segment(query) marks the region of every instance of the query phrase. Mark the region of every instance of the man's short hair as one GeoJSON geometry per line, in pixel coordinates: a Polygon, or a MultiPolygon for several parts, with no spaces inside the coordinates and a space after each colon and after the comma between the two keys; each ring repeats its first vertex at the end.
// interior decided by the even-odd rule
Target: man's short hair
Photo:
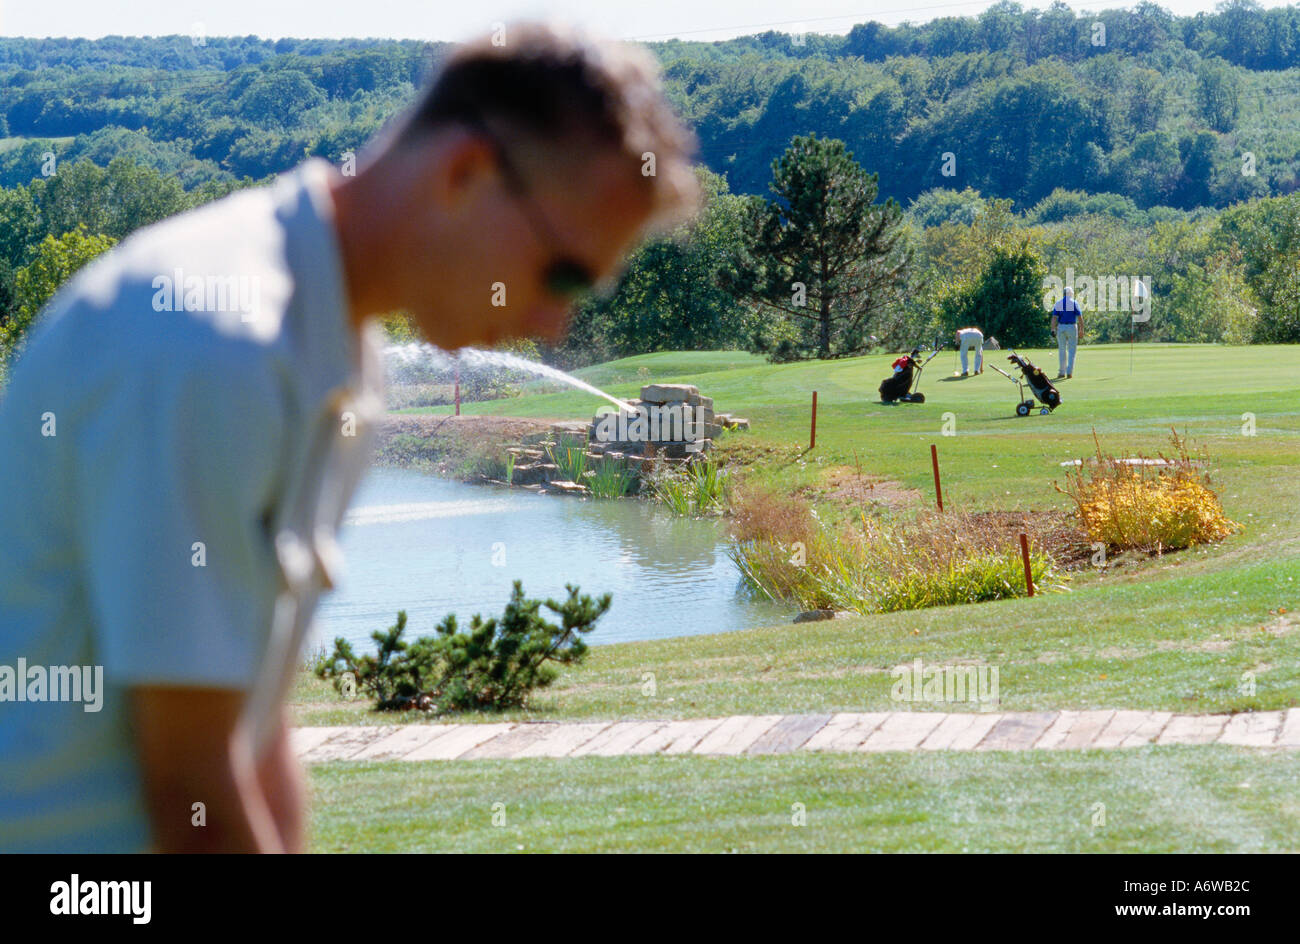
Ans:
{"type": "Polygon", "coordinates": [[[682,219],[696,209],[699,189],[689,160],[696,146],[693,134],[683,125],[664,98],[657,63],[644,48],[626,43],[594,38],[575,29],[542,22],[507,23],[502,35],[481,37],[460,46],[448,57],[397,133],[400,144],[419,140],[424,134],[450,124],[485,125],[536,146],[589,144],[628,158],[629,167],[651,198],[653,219],[661,224],[682,219]],[[652,154],[654,174],[643,173],[652,154]]]}

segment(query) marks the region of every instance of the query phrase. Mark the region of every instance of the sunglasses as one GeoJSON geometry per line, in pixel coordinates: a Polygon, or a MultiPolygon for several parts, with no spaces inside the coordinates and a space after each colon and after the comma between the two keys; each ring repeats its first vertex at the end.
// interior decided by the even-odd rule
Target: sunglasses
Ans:
{"type": "Polygon", "coordinates": [[[563,299],[574,299],[595,290],[596,280],[589,267],[561,250],[561,241],[529,194],[529,188],[499,139],[481,121],[472,119],[467,121],[491,145],[506,185],[520,207],[539,241],[551,248],[553,259],[542,270],[540,282],[551,296],[563,299]]]}

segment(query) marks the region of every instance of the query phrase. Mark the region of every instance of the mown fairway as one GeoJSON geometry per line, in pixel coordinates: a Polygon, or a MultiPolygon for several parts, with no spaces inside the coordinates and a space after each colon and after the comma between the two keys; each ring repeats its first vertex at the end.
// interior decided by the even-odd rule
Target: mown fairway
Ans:
{"type": "Polygon", "coordinates": [[[314,846],[320,852],[493,852],[604,851],[641,852],[1239,852],[1298,851],[1300,756],[1295,752],[1261,753],[1215,746],[1053,753],[900,752],[874,755],[788,755],[781,757],[654,757],[363,764],[344,762],[314,768],[314,846]],[[794,826],[795,803],[802,804],[807,825],[794,826]]]}
{"type": "MultiPolygon", "coordinates": [[[[567,670],[527,717],[623,719],[893,709],[889,668],[904,663],[984,663],[999,666],[1002,709],[1135,708],[1204,713],[1300,706],[1300,348],[1140,345],[1128,347],[1082,347],[1074,379],[1060,382],[1064,403],[1053,416],[1014,417],[1017,389],[997,373],[950,381],[955,355],[942,352],[924,372],[925,404],[882,406],[875,394],[893,356],[777,366],[741,353],[658,354],[627,359],[580,372],[589,382],[628,398],[648,381],[696,383],[722,410],[751,418],[753,431],[725,436],[727,454],[750,460],[745,473],[791,488],[824,484],[829,472],[846,468],[917,490],[917,501],[932,501],[929,444],[939,445],[946,502],[980,510],[1069,508],[1052,484],[1063,480],[1062,462],[1092,453],[1094,430],[1110,453],[1152,455],[1167,447],[1171,425],[1205,448],[1228,514],[1245,528],[1220,546],[1084,572],[1040,597],[648,643],[597,647],[584,667],[567,670]],[[809,404],[813,390],[819,393],[818,448],[806,454],[809,404]],[[642,695],[642,678],[655,673],[656,695],[642,695]]],[[[881,759],[603,759],[402,765],[421,789],[397,788],[397,769],[341,764],[315,769],[317,839],[327,847],[442,848],[455,843],[392,831],[388,816],[441,822],[443,790],[456,810],[480,802],[485,812],[513,782],[547,815],[529,820],[526,848],[632,848],[630,819],[653,823],[667,816],[648,795],[682,780],[698,785],[704,800],[672,807],[671,828],[636,831],[654,848],[763,848],[1024,849],[1027,830],[1041,849],[1294,849],[1291,832],[1257,828],[1272,812],[1294,823],[1300,764],[1236,748],[1174,747],[1140,751],[881,759]],[[1125,837],[1093,842],[1076,807],[1080,790],[1113,794],[1132,806],[1125,837]],[[802,781],[835,808],[816,840],[798,829],[752,831],[767,818],[785,819],[802,781]],[[935,820],[937,808],[997,810],[987,824],[1005,827],[972,842],[959,821],[935,820]],[[1229,825],[1236,839],[1205,840],[1168,822],[1183,796],[1190,820],[1229,825]],[[1280,780],[1272,798],[1239,785],[1257,768],[1280,780]],[[1031,800],[1047,789],[1055,800],[1031,800]]],[[[299,724],[411,722],[411,717],[378,717],[304,676],[295,695],[299,724]]],[[[566,393],[467,406],[466,411],[577,418],[599,405],[591,396],[566,393]]],[[[451,831],[479,849],[485,833],[468,820],[451,831]]],[[[1056,351],[1023,352],[1054,375],[1056,351]]],[[[828,517],[848,511],[840,502],[823,506],[828,517]]],[[[1006,353],[988,352],[1001,367],[1006,353]]]]}
{"type": "MultiPolygon", "coordinates": [[[[1293,534],[1300,532],[1295,508],[1300,489],[1296,460],[1300,455],[1300,347],[1235,347],[1171,345],[1081,347],[1074,379],[1059,382],[1064,404],[1052,416],[1015,417],[1018,388],[989,368],[979,377],[951,379],[957,355],[945,349],[927,367],[920,385],[926,404],[881,405],[876,391],[895,355],[773,366],[756,356],[738,352],[664,353],[629,358],[575,372],[579,376],[617,396],[633,397],[646,381],[695,383],[719,410],[748,416],[754,423],[751,440],[776,449],[763,474],[800,479],[807,472],[793,459],[807,444],[812,391],[819,392],[818,449],[803,458],[807,464],[854,464],[855,452],[864,471],[919,488],[930,488],[929,443],[940,445],[947,491],[955,501],[971,501],[983,508],[1041,508],[1066,504],[1050,485],[1062,478],[1061,462],[1093,453],[1092,432],[1114,453],[1155,452],[1168,445],[1170,426],[1191,434],[1208,449],[1230,515],[1268,515],[1268,527],[1289,517],[1293,534]],[[953,413],[956,436],[942,436],[945,413],[953,413]],[[1242,435],[1247,412],[1255,416],[1256,436],[1242,435]]],[[[585,393],[568,393],[464,405],[464,413],[587,418],[602,402],[585,393]]],[[[1056,373],[1057,351],[1022,351],[1051,376],[1056,373]]],[[[1005,352],[988,351],[987,361],[1009,370],[1005,352]]]]}

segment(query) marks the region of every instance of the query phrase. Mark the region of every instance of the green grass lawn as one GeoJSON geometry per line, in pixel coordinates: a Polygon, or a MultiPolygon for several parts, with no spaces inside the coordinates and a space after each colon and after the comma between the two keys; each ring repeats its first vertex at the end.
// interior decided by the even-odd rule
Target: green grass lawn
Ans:
{"type": "MultiPolygon", "coordinates": [[[[533,711],[506,713],[505,718],[558,720],[710,717],[729,714],[896,710],[900,705],[890,700],[891,668],[921,657],[926,664],[983,663],[999,667],[999,706],[1005,710],[1116,708],[1203,713],[1294,707],[1300,703],[1300,622],[1290,616],[1300,595],[1300,565],[1294,544],[1288,559],[1211,570],[1206,559],[1151,568],[1145,579],[1099,582],[1079,591],[963,607],[950,607],[834,621],[770,627],[732,633],[596,647],[583,667],[566,669],[554,686],[536,699],[533,711]],[[654,696],[643,695],[646,673],[655,675],[654,696]],[[1242,692],[1246,672],[1254,673],[1254,695],[1242,692]]],[[[302,675],[294,695],[302,724],[412,723],[409,714],[371,712],[362,701],[343,702],[327,683],[302,675]]],[[[502,720],[500,714],[458,720],[502,720]]]]}
{"type": "MultiPolygon", "coordinates": [[[[755,428],[725,437],[723,453],[748,462],[744,474],[789,488],[818,487],[832,470],[856,469],[932,497],[929,445],[939,445],[946,503],[978,510],[1070,508],[1052,484],[1063,480],[1062,462],[1092,453],[1094,431],[1109,452],[1152,455],[1167,447],[1171,425],[1205,448],[1228,514],[1245,527],[1220,545],[1079,573],[1040,597],[595,648],[585,666],[567,669],[531,710],[509,718],[592,719],[705,717],[731,713],[794,713],[891,709],[889,668],[904,663],[985,663],[999,667],[1001,709],[1136,708],[1204,713],[1300,706],[1300,347],[1084,346],[1055,415],[1014,418],[1017,388],[994,372],[961,380],[949,379],[955,355],[942,353],[924,373],[925,404],[883,406],[875,394],[893,356],[774,366],[743,352],[671,353],[630,358],[581,372],[614,395],[634,396],[643,382],[696,382],[720,410],[748,416],[755,428]],[[819,394],[818,448],[806,453],[812,391],[819,394]],[[642,695],[646,673],[655,676],[655,695],[642,695]]],[[[1175,747],[1110,753],[888,757],[644,758],[323,767],[314,771],[320,848],[502,848],[504,833],[474,819],[494,789],[532,811],[518,842],[528,848],[827,849],[1294,849],[1296,758],[1217,748],[1175,747]],[[819,796],[820,828],[778,828],[800,789],[819,796]],[[1091,832],[1084,809],[1104,792],[1128,813],[1103,835],[1091,832]]],[[[411,723],[413,717],[377,715],[303,673],[293,699],[300,724],[411,723]]],[[[585,417],[599,404],[590,395],[563,393],[464,406],[467,413],[585,417]]],[[[1028,356],[1055,374],[1056,351],[1031,351],[1028,356]]],[[[846,513],[842,503],[822,508],[828,516],[846,513]]]]}
{"type": "MultiPolygon", "coordinates": [[[[1017,387],[989,369],[981,376],[953,380],[954,353],[942,352],[926,369],[921,385],[926,404],[880,405],[876,391],[895,355],[876,355],[825,362],[769,365],[750,354],[689,352],[643,355],[576,372],[615,396],[634,397],[646,382],[691,382],[715,400],[715,409],[749,417],[756,425],[750,436],[760,443],[791,447],[807,446],[811,394],[819,394],[818,448],[805,461],[853,463],[855,452],[866,469],[920,488],[929,484],[928,444],[938,442],[953,500],[996,502],[1002,507],[1040,507],[1057,503],[1049,484],[1060,477],[1062,461],[1091,453],[1093,430],[1116,450],[1156,450],[1167,444],[1170,425],[1196,435],[1227,470],[1247,468],[1258,474],[1229,481],[1246,490],[1276,478],[1277,467],[1291,465],[1300,450],[1300,349],[1295,346],[1232,347],[1136,344],[1131,355],[1128,346],[1083,346],[1073,379],[1060,381],[1064,404],[1053,416],[1014,417],[1017,387]],[[1244,413],[1255,415],[1255,437],[1242,436],[1244,413]],[[945,413],[951,413],[956,435],[943,437],[945,413]]],[[[602,401],[577,391],[462,405],[463,412],[521,416],[589,418],[602,401]]],[[[1022,351],[1053,375],[1056,351],[1022,351]]],[[[1002,352],[988,352],[990,362],[1009,368],[1002,352]]],[[[1296,494],[1297,478],[1276,482],[1296,494]]]]}
{"type": "MultiPolygon", "coordinates": [[[[925,377],[932,397],[925,404],[885,407],[853,388],[889,369],[887,355],[813,365],[719,367],[750,354],[653,354],[594,368],[593,372],[661,364],[651,375],[662,382],[696,379],[721,407],[750,415],[756,429],[726,438],[763,451],[746,473],[794,486],[815,482],[831,467],[859,464],[862,468],[930,494],[929,443],[940,446],[948,502],[980,508],[1068,508],[1068,501],[1051,487],[1064,476],[1059,462],[1091,452],[1093,428],[1117,451],[1155,453],[1166,444],[1169,424],[1190,433],[1206,447],[1229,514],[1246,528],[1217,547],[1191,550],[1120,568],[1080,573],[1041,597],[596,648],[585,666],[570,670],[521,717],[566,718],[685,717],[737,712],[872,710],[889,705],[889,668],[917,657],[934,662],[986,662],[1000,666],[1001,703],[1007,710],[1113,707],[1215,712],[1300,705],[1300,621],[1300,349],[1137,346],[1131,376],[1127,347],[1084,348],[1074,380],[1063,382],[1065,403],[1054,415],[1009,419],[1016,389],[997,374],[945,382],[952,355],[936,357],[925,377]],[[819,389],[818,449],[804,456],[808,396],[819,389]],[[698,379],[679,370],[702,361],[716,367],[698,379]],[[943,413],[956,414],[956,436],[941,436],[943,413]],[[1254,412],[1256,436],[1242,435],[1242,413],[1254,412]],[[656,697],[641,695],[646,672],[656,674],[656,697]],[[1244,672],[1255,672],[1255,695],[1241,694],[1244,672]]],[[[339,700],[327,684],[303,676],[295,697],[303,723],[407,722],[339,700]]],[[[468,407],[571,416],[592,405],[590,396],[537,396],[468,407]]],[[[1040,363],[1054,363],[1055,352],[1034,352],[1040,363]]],[[[625,396],[635,392],[635,385],[612,388],[625,396]]]]}
{"type": "MultiPolygon", "coordinates": [[[[1251,527],[1244,539],[1253,544],[1300,534],[1300,473],[1300,348],[1289,346],[1138,345],[1081,347],[1074,379],[1060,381],[1064,404],[1051,416],[1014,417],[1019,394],[1014,384],[988,369],[979,377],[952,379],[955,354],[944,351],[926,369],[921,385],[926,404],[879,404],[876,390],[894,355],[877,355],[826,362],[769,365],[754,356],[735,352],[679,352],[629,358],[577,372],[597,385],[612,378],[630,378],[603,388],[616,396],[633,397],[644,382],[693,382],[715,400],[715,409],[750,417],[755,429],[723,439],[744,439],[767,454],[759,472],[777,483],[797,485],[834,465],[860,467],[868,473],[931,493],[930,443],[939,447],[946,499],[951,505],[1011,509],[1067,508],[1069,503],[1051,487],[1063,478],[1062,462],[1092,454],[1094,431],[1108,449],[1119,454],[1154,453],[1168,446],[1171,425],[1208,449],[1228,513],[1251,527]],[[817,449],[807,454],[811,395],[819,396],[817,449]],[[1254,436],[1242,434],[1253,421],[1254,436]]],[[[574,391],[463,405],[463,412],[523,416],[588,418],[602,402],[591,395],[574,391]]],[[[1052,374],[1057,360],[1054,351],[1023,351],[1052,374]]],[[[1009,367],[1001,353],[988,351],[990,362],[1009,367]]]]}
{"type": "Polygon", "coordinates": [[[1300,753],[1266,753],[1217,746],[1053,753],[798,754],[760,757],[643,757],[367,764],[334,763],[313,768],[313,849],[322,852],[592,852],[596,851],[751,852],[1294,852],[1300,849],[1300,753]],[[805,826],[793,825],[801,803],[805,826]]]}

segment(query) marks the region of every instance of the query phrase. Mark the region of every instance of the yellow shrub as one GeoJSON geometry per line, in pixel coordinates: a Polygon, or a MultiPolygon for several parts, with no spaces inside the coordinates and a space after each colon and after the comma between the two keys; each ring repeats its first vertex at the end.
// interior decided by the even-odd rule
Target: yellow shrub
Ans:
{"type": "Polygon", "coordinates": [[[1154,550],[1185,548],[1195,544],[1220,541],[1241,526],[1227,518],[1206,474],[1199,472],[1187,451],[1186,442],[1173,432],[1174,456],[1171,460],[1162,456],[1165,465],[1132,465],[1116,457],[1103,455],[1098,441],[1096,462],[1086,478],[1083,469],[1068,474],[1065,488],[1057,488],[1075,500],[1080,524],[1093,541],[1103,542],[1112,548],[1154,550]]]}

